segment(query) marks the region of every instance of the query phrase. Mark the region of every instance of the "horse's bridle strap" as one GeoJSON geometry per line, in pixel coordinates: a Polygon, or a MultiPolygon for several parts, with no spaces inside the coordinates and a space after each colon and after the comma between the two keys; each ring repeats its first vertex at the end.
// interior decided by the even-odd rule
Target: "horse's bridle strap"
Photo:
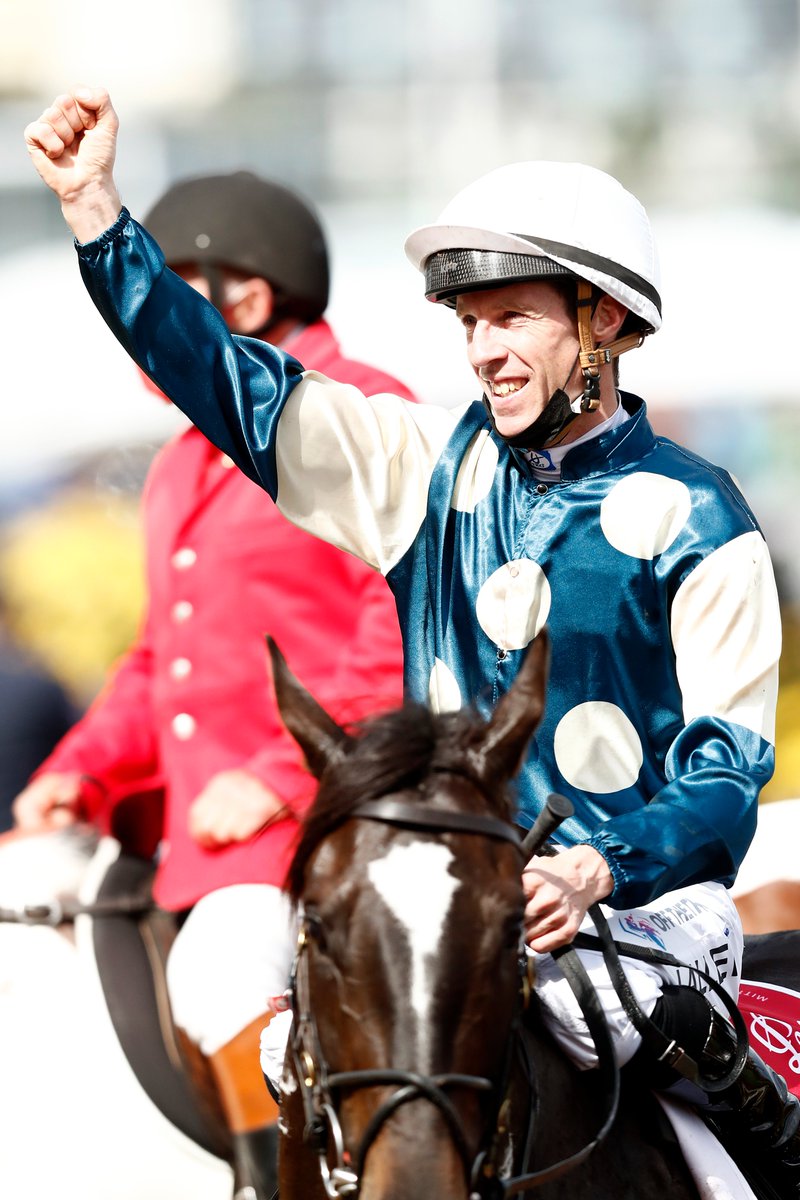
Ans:
{"type": "Polygon", "coordinates": [[[446,1089],[459,1087],[480,1091],[492,1092],[492,1082],[489,1078],[462,1074],[448,1074],[426,1077],[410,1071],[380,1068],[331,1073],[326,1080],[329,1090],[393,1086],[397,1089],[391,1098],[376,1111],[364,1132],[356,1165],[356,1175],[360,1178],[364,1169],[366,1153],[384,1124],[404,1103],[422,1098],[438,1107],[449,1128],[466,1168],[469,1156],[466,1142],[457,1113],[446,1094],[446,1089]]]}
{"type": "Polygon", "coordinates": [[[410,828],[427,829],[434,831],[468,833],[510,842],[521,851],[521,839],[514,827],[501,819],[478,814],[451,811],[385,798],[362,803],[351,812],[354,817],[371,819],[410,828]]]}

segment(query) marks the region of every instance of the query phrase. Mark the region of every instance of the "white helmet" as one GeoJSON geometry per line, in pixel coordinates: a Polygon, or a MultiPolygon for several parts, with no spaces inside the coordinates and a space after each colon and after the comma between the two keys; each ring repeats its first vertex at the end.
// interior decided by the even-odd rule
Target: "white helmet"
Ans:
{"type": "Polygon", "coordinates": [[[436,223],[416,230],[407,239],[405,249],[410,262],[425,274],[427,298],[452,304],[459,293],[554,275],[576,275],[620,301],[629,311],[641,319],[642,333],[654,332],[662,325],[657,256],[649,220],[640,202],[609,174],[583,164],[543,161],[517,163],[498,168],[464,188],[446,207],[436,223]]]}

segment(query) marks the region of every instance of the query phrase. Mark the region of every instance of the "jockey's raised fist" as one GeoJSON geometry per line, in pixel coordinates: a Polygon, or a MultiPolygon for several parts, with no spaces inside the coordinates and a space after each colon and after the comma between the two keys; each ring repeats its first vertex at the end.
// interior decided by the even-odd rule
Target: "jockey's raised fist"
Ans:
{"type": "Polygon", "coordinates": [[[60,199],[65,217],[79,240],[90,240],[114,222],[121,208],[113,177],[119,122],[107,91],[101,88],[77,87],[60,95],[24,130],[25,142],[34,164],[41,177],[60,199]]]}

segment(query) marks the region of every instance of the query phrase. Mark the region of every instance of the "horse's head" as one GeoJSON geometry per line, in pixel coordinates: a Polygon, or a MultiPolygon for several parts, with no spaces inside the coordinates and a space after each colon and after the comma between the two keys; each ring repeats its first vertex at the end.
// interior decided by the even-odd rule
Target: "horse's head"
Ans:
{"type": "Polygon", "coordinates": [[[372,719],[356,737],[344,731],[290,675],[279,652],[270,644],[280,710],[320,783],[287,883],[304,916],[297,968],[293,1042],[287,1062],[286,1085],[290,1092],[299,1083],[305,1106],[303,1123],[317,1123],[322,1143],[335,1143],[340,1123],[343,1154],[332,1154],[354,1170],[362,1200],[402,1199],[424,1193],[446,1198],[466,1197],[468,1168],[492,1135],[506,1069],[510,1029],[520,1002],[519,946],[523,903],[520,848],[513,830],[509,781],[517,770],[543,711],[548,651],[543,635],[531,647],[515,683],[488,722],[471,712],[437,715],[418,705],[372,719]]]}

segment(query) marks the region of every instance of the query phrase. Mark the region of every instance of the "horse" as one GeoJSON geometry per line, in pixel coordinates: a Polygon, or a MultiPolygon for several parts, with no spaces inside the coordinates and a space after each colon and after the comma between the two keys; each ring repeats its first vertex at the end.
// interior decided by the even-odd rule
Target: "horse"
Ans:
{"type": "MultiPolygon", "coordinates": [[[[4,1149],[0,1155],[0,1195],[67,1200],[169,1200],[189,1194],[195,1200],[231,1200],[235,1179],[221,1137],[218,1144],[197,1098],[175,1062],[170,1062],[158,1028],[147,1020],[155,999],[136,990],[145,969],[126,955],[126,936],[137,925],[102,887],[111,863],[133,869],[141,881],[149,865],[124,862],[118,842],[84,826],[41,835],[10,833],[0,837],[0,1121],[4,1149]],[[101,971],[100,943],[114,947],[114,954],[101,971]],[[112,993],[127,1003],[112,1016],[112,993]],[[140,1061],[129,1055],[134,1042],[144,1052],[140,1061]]],[[[164,1033],[169,1023],[162,1011],[164,1033]]]]}
{"type": "Polygon", "coordinates": [[[554,1046],[537,1011],[521,946],[523,856],[514,828],[510,784],[542,715],[548,660],[546,636],[540,633],[527,653],[517,677],[487,722],[468,710],[437,715],[417,704],[371,719],[358,734],[342,729],[292,675],[274,643],[269,644],[279,708],[318,782],[318,792],[289,872],[288,887],[302,917],[291,991],[294,1013],[281,1084],[279,1189],[282,1200],[414,1200],[421,1195],[457,1200],[521,1194],[535,1183],[540,1200],[697,1200],[698,1190],[674,1140],[664,1136],[663,1111],[647,1089],[624,1089],[612,1128],[599,1140],[607,1098],[597,1072],[578,1073],[554,1046]]]}

